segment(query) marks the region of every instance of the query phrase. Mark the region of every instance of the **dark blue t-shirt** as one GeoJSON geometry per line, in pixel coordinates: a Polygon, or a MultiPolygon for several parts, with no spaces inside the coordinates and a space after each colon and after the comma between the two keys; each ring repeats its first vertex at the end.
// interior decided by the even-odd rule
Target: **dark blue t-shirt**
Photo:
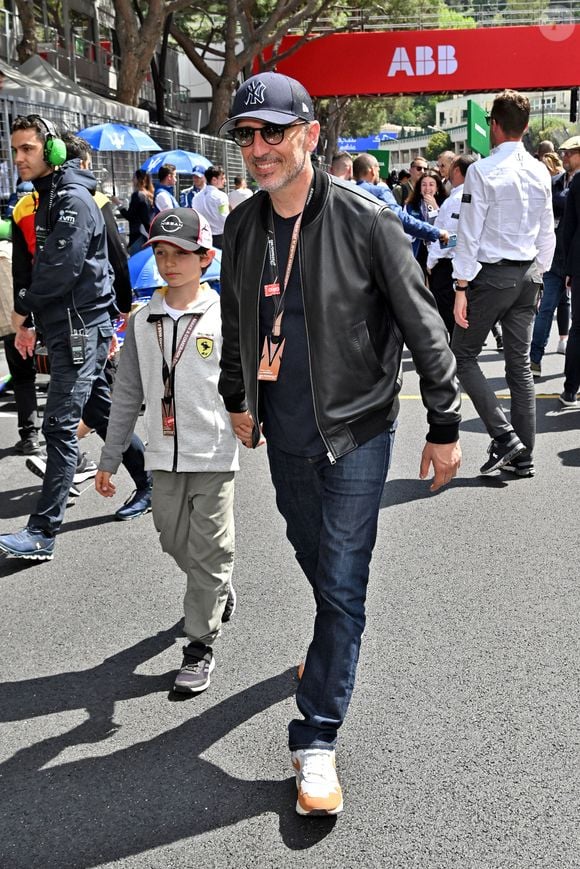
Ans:
{"type": "MultiPolygon", "coordinates": [[[[260,415],[264,425],[264,433],[268,441],[281,450],[298,456],[312,456],[324,454],[327,450],[317,428],[314,410],[305,319],[300,279],[299,254],[297,249],[284,299],[284,312],[282,324],[282,337],[286,339],[278,378],[275,382],[259,381],[260,415]]],[[[297,217],[283,218],[274,213],[274,227],[279,281],[282,291],[292,234],[297,217]]],[[[271,334],[275,307],[277,297],[265,297],[264,285],[272,282],[274,277],[267,259],[261,283],[260,306],[260,352],[263,346],[265,336],[271,334]]]]}

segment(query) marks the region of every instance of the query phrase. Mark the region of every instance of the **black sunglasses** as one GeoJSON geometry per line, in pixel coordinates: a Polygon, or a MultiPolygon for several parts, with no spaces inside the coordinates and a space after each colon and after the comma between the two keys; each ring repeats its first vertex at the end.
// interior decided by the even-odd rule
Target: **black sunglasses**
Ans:
{"type": "Polygon", "coordinates": [[[231,132],[231,136],[236,144],[242,148],[251,146],[254,141],[255,133],[259,133],[263,140],[270,145],[278,145],[283,141],[286,130],[307,124],[305,121],[288,125],[280,125],[268,124],[260,128],[246,127],[236,127],[231,132]]]}

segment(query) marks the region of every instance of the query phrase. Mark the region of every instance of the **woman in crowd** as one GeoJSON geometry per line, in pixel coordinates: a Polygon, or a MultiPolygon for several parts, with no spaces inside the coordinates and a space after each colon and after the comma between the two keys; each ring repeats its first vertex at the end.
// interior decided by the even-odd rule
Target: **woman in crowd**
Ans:
{"type": "MultiPolygon", "coordinates": [[[[405,209],[416,218],[430,223],[434,223],[441,205],[447,195],[440,175],[435,170],[427,170],[419,182],[414,187],[405,205],[405,209]]],[[[412,239],[413,252],[426,275],[427,246],[421,239],[412,239]]]]}
{"type": "Polygon", "coordinates": [[[142,169],[137,169],[133,178],[134,191],[131,197],[128,208],[119,208],[120,213],[129,223],[129,251],[131,255],[139,251],[147,240],[151,221],[153,214],[154,189],[150,174],[142,169]]]}

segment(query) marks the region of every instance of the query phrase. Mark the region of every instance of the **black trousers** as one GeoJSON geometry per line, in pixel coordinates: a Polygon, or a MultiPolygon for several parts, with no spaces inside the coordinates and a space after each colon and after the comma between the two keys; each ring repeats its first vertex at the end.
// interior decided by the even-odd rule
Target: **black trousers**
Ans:
{"type": "Polygon", "coordinates": [[[28,357],[24,360],[16,349],[14,344],[15,334],[4,337],[4,345],[6,360],[11,377],[17,411],[19,436],[23,440],[38,433],[39,427],[35,381],[36,374],[33,357],[28,357]]]}
{"type": "Polygon", "coordinates": [[[433,268],[429,277],[429,287],[435,299],[438,310],[445,324],[451,339],[455,325],[454,315],[453,314],[455,298],[452,275],[453,264],[451,259],[445,258],[439,260],[433,268]]]}

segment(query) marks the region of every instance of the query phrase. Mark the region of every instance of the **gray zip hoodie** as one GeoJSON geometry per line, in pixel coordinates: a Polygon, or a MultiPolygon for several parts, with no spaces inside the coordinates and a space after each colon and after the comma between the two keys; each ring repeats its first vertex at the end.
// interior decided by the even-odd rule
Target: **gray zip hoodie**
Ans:
{"type": "Polygon", "coordinates": [[[204,291],[194,306],[174,321],[163,309],[163,291],[156,291],[149,303],[135,313],[129,321],[114,387],[112,405],[106,440],[101,453],[99,469],[115,474],[129,444],[143,401],[145,402],[146,447],[145,462],[147,470],[159,470],[181,472],[223,472],[239,469],[237,441],[232,431],[229,417],[217,388],[222,340],[219,295],[207,285],[203,285],[204,291]],[[162,372],[162,358],[157,335],[156,320],[163,324],[164,355],[169,367],[174,352],[191,319],[190,314],[202,313],[175,368],[174,389],[175,437],[163,435],[161,404],[164,388],[162,372]]]}

